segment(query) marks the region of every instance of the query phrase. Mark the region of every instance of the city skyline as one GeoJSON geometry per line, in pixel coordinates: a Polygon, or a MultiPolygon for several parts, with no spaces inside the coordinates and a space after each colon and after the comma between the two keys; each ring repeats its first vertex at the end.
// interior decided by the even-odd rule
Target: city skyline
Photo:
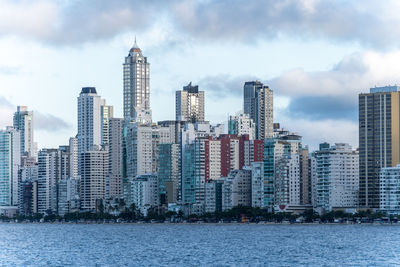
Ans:
{"type": "MultiPolygon", "coordinates": [[[[264,10],[265,3],[251,0],[241,16],[248,19],[242,24],[238,25],[221,15],[225,0],[218,5],[206,1],[182,3],[166,1],[160,6],[164,16],[151,20],[156,7],[139,4],[141,12],[149,11],[149,18],[142,20],[131,4],[99,2],[95,5],[87,5],[78,1],[71,4],[61,1],[41,1],[37,3],[1,1],[7,14],[1,17],[5,22],[0,29],[0,51],[1,111],[0,126],[11,125],[8,114],[12,114],[17,105],[26,105],[37,113],[36,128],[39,147],[54,147],[68,139],[76,130],[76,115],[74,99],[81,87],[94,86],[109,103],[115,107],[115,117],[122,117],[122,86],[121,71],[123,59],[134,42],[134,36],[138,35],[138,43],[152,64],[151,100],[154,121],[174,118],[174,105],[160,105],[165,102],[173,103],[174,92],[191,81],[206,92],[206,118],[214,123],[226,122],[229,114],[235,114],[241,103],[241,88],[245,81],[258,79],[274,90],[276,108],[275,113],[276,121],[304,136],[304,142],[314,148],[321,141],[333,142],[339,140],[357,147],[357,95],[371,87],[399,83],[397,62],[400,54],[396,48],[397,38],[383,29],[398,22],[391,10],[395,10],[398,4],[394,2],[384,5],[376,1],[369,1],[368,5],[344,2],[327,4],[319,1],[287,1],[281,10],[276,3],[270,2],[268,7],[282,15],[280,19],[274,19],[272,24],[276,28],[266,27],[266,33],[256,25],[265,25],[269,17],[260,21],[250,15],[258,9],[264,10]],[[111,24],[105,32],[82,21],[82,27],[74,27],[71,18],[80,16],[72,11],[77,7],[90,16],[99,12],[105,17],[114,15],[117,25],[111,24]],[[185,19],[184,14],[199,14],[199,18],[209,22],[207,14],[215,9],[215,19],[221,24],[213,33],[201,32],[195,17],[185,19]],[[338,21],[351,21],[353,27],[332,31],[329,27],[338,21]],[[374,22],[370,35],[362,31],[364,25],[362,21],[374,22]],[[23,18],[19,15],[28,12],[44,19],[33,23],[28,15],[23,18]],[[325,24],[319,28],[315,21],[321,18],[319,13],[325,14],[325,24]],[[233,26],[240,34],[236,36],[223,31],[233,26]],[[217,105],[230,91],[234,91],[224,102],[224,110],[217,105]],[[282,26],[286,22],[300,30],[294,32],[282,26]],[[291,20],[285,12],[293,11],[300,16],[291,20]],[[62,39],[59,31],[63,29],[68,29],[62,39]],[[48,27],[54,23],[60,23],[60,28],[48,27]],[[212,55],[213,64],[209,64],[207,55],[212,55]],[[343,14],[343,18],[335,18],[337,13],[343,14]],[[247,34],[246,27],[252,29],[247,34]]],[[[99,25],[107,22],[100,20],[99,25]]],[[[234,17],[236,11],[230,11],[234,17]]]]}

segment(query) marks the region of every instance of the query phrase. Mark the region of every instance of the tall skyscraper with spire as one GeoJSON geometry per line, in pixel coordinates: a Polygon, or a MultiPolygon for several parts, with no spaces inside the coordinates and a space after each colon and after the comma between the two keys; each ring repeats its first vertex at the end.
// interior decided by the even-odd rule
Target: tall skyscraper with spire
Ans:
{"type": "Polygon", "coordinates": [[[142,123],[147,123],[151,122],[150,95],[150,75],[149,64],[146,57],[143,56],[141,50],[138,46],[135,37],[135,42],[124,62],[123,66],[123,70],[124,104],[123,102],[124,110],[124,118],[130,121],[134,121],[142,123]]]}

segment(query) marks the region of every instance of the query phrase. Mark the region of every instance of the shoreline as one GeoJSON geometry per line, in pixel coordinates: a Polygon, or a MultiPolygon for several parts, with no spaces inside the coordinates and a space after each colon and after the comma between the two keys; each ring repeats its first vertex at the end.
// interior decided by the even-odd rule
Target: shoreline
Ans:
{"type": "Polygon", "coordinates": [[[279,223],[275,222],[257,223],[242,223],[234,222],[230,223],[224,222],[218,223],[196,222],[189,223],[189,222],[182,223],[170,222],[163,223],[161,222],[16,222],[11,221],[9,222],[0,222],[0,225],[13,224],[21,224],[25,225],[29,224],[50,225],[159,225],[208,225],[212,225],[216,226],[219,225],[223,226],[234,225],[236,226],[241,225],[245,226],[246,225],[274,226],[320,226],[324,225],[331,226],[333,225],[338,226],[353,226],[357,225],[362,226],[400,226],[400,223],[279,223]]]}

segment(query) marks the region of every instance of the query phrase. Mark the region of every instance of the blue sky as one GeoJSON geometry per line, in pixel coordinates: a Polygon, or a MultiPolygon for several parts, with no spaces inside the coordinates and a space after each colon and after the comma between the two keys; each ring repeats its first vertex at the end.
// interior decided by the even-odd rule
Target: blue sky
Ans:
{"type": "Polygon", "coordinates": [[[176,1],[172,0],[132,1],[88,0],[84,1],[18,0],[0,0],[0,127],[11,124],[13,111],[17,105],[26,105],[35,111],[36,123],[35,138],[40,147],[54,147],[67,143],[68,137],[76,135],[76,99],[82,86],[95,86],[99,94],[115,107],[115,116],[122,116],[122,63],[136,36],[139,44],[151,65],[151,103],[154,121],[174,118],[174,92],[191,81],[206,92],[206,119],[214,123],[226,122],[227,116],[242,109],[242,85],[247,80],[258,79],[267,84],[274,90],[275,122],[303,136],[303,143],[315,148],[319,142],[347,142],[358,147],[357,95],[376,85],[400,84],[400,39],[400,4],[396,1],[372,1],[264,0],[176,1]]]}

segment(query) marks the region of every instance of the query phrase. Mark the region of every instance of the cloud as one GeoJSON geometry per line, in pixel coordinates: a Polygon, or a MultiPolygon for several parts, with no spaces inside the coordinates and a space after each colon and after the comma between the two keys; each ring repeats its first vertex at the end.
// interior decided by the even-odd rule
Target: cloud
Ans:
{"type": "Polygon", "coordinates": [[[33,1],[23,0],[19,1],[5,0],[0,0],[0,35],[13,35],[30,37],[38,40],[55,44],[67,45],[113,38],[117,35],[129,31],[142,31],[152,26],[157,19],[157,17],[162,15],[164,6],[171,1],[163,1],[159,0],[149,1],[125,1],[121,0],[113,1],[101,0],[55,1],[47,0],[33,1]]]}
{"type": "MultiPolygon", "coordinates": [[[[40,130],[50,132],[54,132],[59,131],[70,128],[72,126],[66,122],[62,119],[56,116],[49,114],[44,114],[38,111],[34,111],[34,124],[35,130],[40,130]]],[[[13,123],[13,115],[16,110],[16,106],[14,105],[5,98],[0,95],[0,128],[3,128],[7,126],[11,126],[13,123]]]]}
{"type": "Polygon", "coordinates": [[[200,90],[204,90],[207,96],[214,97],[218,98],[223,97],[231,96],[236,97],[243,97],[243,88],[244,82],[248,81],[259,80],[254,76],[249,75],[247,76],[233,76],[226,74],[220,74],[222,75],[207,76],[200,79],[198,83],[200,90]]]}
{"type": "Polygon", "coordinates": [[[6,126],[12,125],[13,115],[14,110],[15,112],[15,107],[5,98],[1,96],[0,97],[0,127],[3,128],[6,126]]]}
{"type": "Polygon", "coordinates": [[[275,95],[288,97],[290,101],[287,107],[283,112],[297,118],[302,117],[315,120],[334,119],[345,119],[357,121],[358,94],[362,92],[368,92],[370,87],[379,86],[383,86],[391,84],[400,84],[400,76],[398,76],[400,69],[398,62],[400,56],[400,52],[386,53],[367,52],[365,53],[358,53],[347,56],[337,64],[327,71],[313,72],[307,72],[301,69],[297,69],[289,71],[267,82],[273,90],[275,95]]]}
{"type": "MultiPolygon", "coordinates": [[[[290,70],[268,81],[260,80],[274,90],[274,121],[304,136],[304,144],[311,144],[313,148],[317,148],[318,143],[325,141],[332,143],[337,142],[347,142],[357,148],[358,138],[358,94],[367,93],[373,86],[400,85],[400,52],[390,52],[384,53],[370,52],[352,54],[345,57],[331,68],[325,71],[309,72],[299,69],[290,70]]],[[[238,77],[222,74],[201,78],[199,83],[206,91],[206,95],[213,101],[229,94],[237,99],[242,99],[243,86],[244,82],[253,78],[244,76],[238,77]]]]}
{"type": "Polygon", "coordinates": [[[303,137],[301,142],[305,145],[309,145],[310,151],[317,150],[319,144],[323,142],[327,142],[331,144],[338,143],[349,143],[354,148],[358,148],[358,122],[351,121],[338,119],[334,120],[329,119],[321,121],[317,121],[306,119],[302,119],[286,117],[282,117],[280,121],[281,122],[281,126],[290,130],[296,132],[303,137]]]}
{"type": "Polygon", "coordinates": [[[276,38],[283,35],[298,38],[325,38],[336,41],[356,42],[360,45],[382,49],[398,46],[400,33],[400,19],[398,15],[400,4],[396,1],[380,1],[376,0],[354,1],[290,0],[279,1],[271,0],[221,0],[217,1],[201,0],[178,1],[174,0],[155,0],[149,1],[133,0],[129,1],[119,0],[92,0],[58,1],[44,0],[34,1],[22,0],[18,1],[0,0],[0,35],[8,35],[27,36],[42,41],[62,45],[67,45],[109,39],[126,32],[144,32],[158,24],[167,25],[171,29],[164,29],[178,36],[187,36],[186,40],[201,40],[225,42],[253,42],[258,40],[276,38]]]}
{"type": "Polygon", "coordinates": [[[0,74],[9,75],[14,75],[20,73],[20,71],[21,71],[19,67],[9,66],[0,66],[0,74]]]}
{"type": "Polygon", "coordinates": [[[304,38],[327,38],[331,40],[357,42],[363,45],[379,48],[397,46],[399,39],[399,28],[400,20],[395,10],[400,9],[397,1],[380,1],[376,0],[356,1],[288,0],[281,1],[269,0],[222,0],[220,1],[182,1],[174,5],[173,12],[175,16],[177,27],[183,32],[210,40],[230,40],[253,41],[262,38],[274,38],[283,35],[304,38]]]}
{"type": "Polygon", "coordinates": [[[53,115],[49,114],[44,114],[40,112],[35,111],[34,114],[34,120],[35,118],[34,125],[36,130],[40,130],[50,132],[54,132],[61,131],[67,129],[71,127],[71,125],[62,119],[53,115]]]}
{"type": "Polygon", "coordinates": [[[312,120],[337,119],[346,119],[355,121],[359,118],[357,116],[358,98],[357,96],[347,97],[346,98],[333,96],[307,96],[303,97],[298,97],[291,99],[286,112],[288,114],[295,118],[306,118],[312,120]]]}

